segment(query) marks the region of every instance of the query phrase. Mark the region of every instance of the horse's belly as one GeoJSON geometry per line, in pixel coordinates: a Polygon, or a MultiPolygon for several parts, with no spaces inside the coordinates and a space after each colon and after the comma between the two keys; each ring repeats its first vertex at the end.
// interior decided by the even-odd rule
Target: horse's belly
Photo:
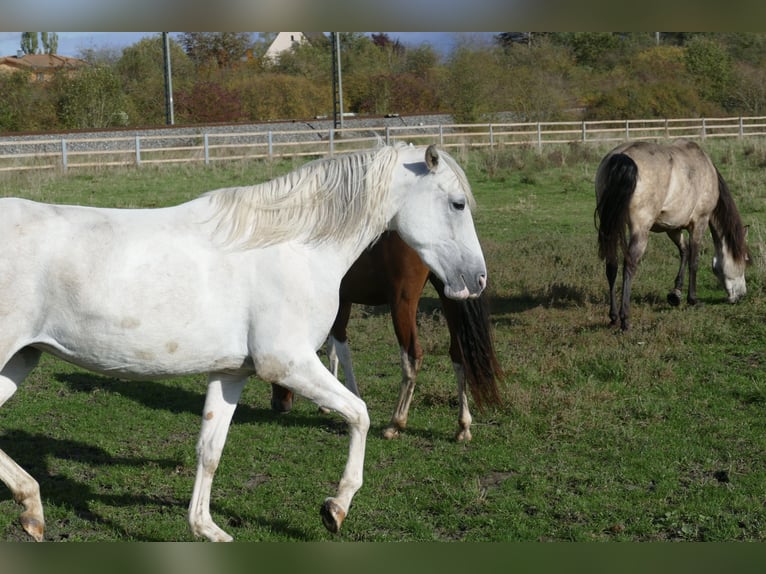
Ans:
{"type": "Polygon", "coordinates": [[[32,345],[78,367],[103,375],[129,379],[154,379],[213,372],[247,376],[254,372],[252,361],[246,353],[229,349],[222,349],[218,352],[210,352],[211,345],[206,349],[182,349],[179,343],[172,341],[157,346],[124,344],[118,347],[106,344],[93,344],[89,341],[82,341],[81,346],[68,341],[66,344],[50,339],[32,345]]]}

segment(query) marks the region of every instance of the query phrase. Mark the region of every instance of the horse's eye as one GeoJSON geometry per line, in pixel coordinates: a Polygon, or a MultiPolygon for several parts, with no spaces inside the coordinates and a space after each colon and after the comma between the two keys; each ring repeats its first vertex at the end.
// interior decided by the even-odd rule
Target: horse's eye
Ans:
{"type": "Polygon", "coordinates": [[[462,211],[465,207],[465,202],[459,201],[453,201],[451,205],[455,210],[462,211]]]}

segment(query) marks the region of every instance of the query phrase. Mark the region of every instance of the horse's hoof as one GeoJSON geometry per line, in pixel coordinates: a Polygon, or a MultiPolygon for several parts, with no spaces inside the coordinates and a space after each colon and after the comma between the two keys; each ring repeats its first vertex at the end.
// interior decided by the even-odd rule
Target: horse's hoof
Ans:
{"type": "Polygon", "coordinates": [[[285,414],[290,412],[292,408],[292,401],[271,401],[271,407],[273,412],[281,414],[285,414]]]}
{"type": "Polygon", "coordinates": [[[461,429],[456,433],[455,440],[458,442],[462,442],[469,443],[472,439],[472,435],[469,429],[461,429]]]}
{"type": "Polygon", "coordinates": [[[383,430],[382,435],[384,439],[391,440],[395,439],[400,437],[400,433],[399,429],[393,426],[389,426],[383,430]]]}
{"type": "Polygon", "coordinates": [[[681,292],[678,290],[674,290],[667,294],[667,301],[671,306],[676,307],[680,305],[681,301],[681,292]]]}
{"type": "Polygon", "coordinates": [[[325,499],[325,501],[320,511],[321,517],[324,525],[327,530],[334,534],[338,533],[346,515],[345,511],[331,498],[325,499]]]}
{"type": "Polygon", "coordinates": [[[44,537],[44,524],[42,520],[26,515],[24,512],[19,519],[23,528],[35,541],[42,542],[44,537]]]}

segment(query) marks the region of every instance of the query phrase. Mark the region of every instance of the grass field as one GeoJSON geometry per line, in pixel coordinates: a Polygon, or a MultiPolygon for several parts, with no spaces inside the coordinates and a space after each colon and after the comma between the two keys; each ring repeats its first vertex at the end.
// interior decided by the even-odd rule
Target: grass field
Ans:
{"type": "MultiPolygon", "coordinates": [[[[707,238],[697,289],[702,306],[670,308],[665,301],[677,268],[675,247],[665,236],[653,235],[633,287],[633,330],[624,334],[608,328],[606,282],[595,244],[593,176],[606,147],[562,147],[557,149],[454,153],[469,175],[478,203],[475,219],[489,268],[495,341],[506,376],[501,384],[504,406],[474,413],[473,442],[454,443],[457,409],[446,327],[430,285],[421,301],[420,330],[425,356],[406,432],[395,442],[380,438],[398,394],[399,356],[389,316],[375,309],[356,307],[349,327],[357,377],[372,420],[365,467],[365,480],[340,535],[326,533],[317,514],[322,500],[333,493],[347,455],[347,430],[338,417],[321,415],[309,402],[299,400],[289,415],[274,415],[269,408],[269,388],[256,378],[245,388],[213,487],[212,510],[215,519],[239,541],[567,541],[766,540],[766,297],[766,141],[705,143],[730,186],[748,229],[753,262],[748,271],[748,295],[742,303],[729,306],[709,267],[713,243],[707,238]]],[[[150,383],[126,382],[95,376],[48,357],[0,411],[0,446],[39,480],[46,511],[47,540],[192,540],[185,518],[195,469],[195,444],[205,392],[205,376],[150,383]]],[[[291,161],[194,168],[171,167],[94,171],[63,176],[30,174],[0,179],[0,195],[18,195],[46,201],[127,207],[172,205],[212,188],[257,182],[291,169],[291,161]]],[[[19,509],[6,488],[0,486],[0,537],[4,540],[27,539],[18,524],[19,509]]]]}

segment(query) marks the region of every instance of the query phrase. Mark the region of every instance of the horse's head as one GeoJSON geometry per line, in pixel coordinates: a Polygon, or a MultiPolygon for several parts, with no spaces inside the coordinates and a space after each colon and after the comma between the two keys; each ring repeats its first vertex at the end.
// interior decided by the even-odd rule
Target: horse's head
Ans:
{"type": "Polygon", "coordinates": [[[487,274],[486,266],[474,225],[471,212],[474,201],[464,172],[449,155],[437,151],[435,146],[431,145],[424,152],[422,147],[413,147],[402,149],[400,155],[404,169],[395,171],[391,190],[398,189],[402,195],[401,207],[389,225],[416,251],[429,269],[436,274],[445,286],[445,295],[454,299],[464,299],[479,296],[486,286],[487,274]]]}
{"type": "Polygon", "coordinates": [[[740,262],[729,256],[721,256],[717,255],[713,257],[712,265],[712,269],[722,287],[726,290],[729,302],[735,303],[745,296],[747,289],[746,290],[745,270],[749,257],[746,255],[744,260],[740,262]]]}

